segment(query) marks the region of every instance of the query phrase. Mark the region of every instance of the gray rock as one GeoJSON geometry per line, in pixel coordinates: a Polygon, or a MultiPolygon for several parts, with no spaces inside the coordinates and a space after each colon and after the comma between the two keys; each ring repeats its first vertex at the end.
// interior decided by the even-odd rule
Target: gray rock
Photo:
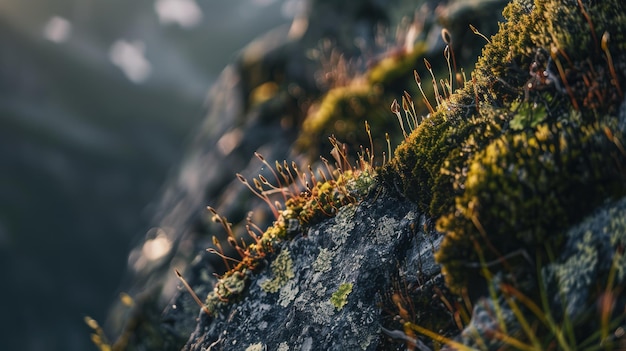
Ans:
{"type": "MultiPolygon", "coordinates": [[[[416,205],[389,195],[388,191],[379,189],[379,196],[373,195],[359,204],[344,206],[336,216],[311,227],[293,240],[282,244],[278,257],[289,257],[290,264],[281,266],[290,268],[293,278],[283,282],[279,287],[267,288],[278,272],[272,263],[252,279],[248,292],[242,301],[222,311],[213,319],[203,314],[185,350],[203,350],[211,348],[230,350],[377,350],[381,341],[381,328],[385,314],[380,303],[386,293],[392,290],[393,278],[398,276],[398,267],[407,267],[404,273],[421,271],[423,283],[439,276],[438,266],[434,264],[433,254],[440,241],[440,234],[422,231],[424,218],[416,210],[416,205]]],[[[417,281],[415,277],[406,281],[417,281]]]]}

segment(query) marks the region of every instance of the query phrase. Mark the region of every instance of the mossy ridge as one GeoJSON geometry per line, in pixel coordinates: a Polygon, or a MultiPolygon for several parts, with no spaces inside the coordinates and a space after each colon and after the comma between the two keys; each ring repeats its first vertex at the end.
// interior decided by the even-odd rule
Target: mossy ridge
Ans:
{"type": "MultiPolygon", "coordinates": [[[[356,132],[365,119],[372,125],[372,139],[379,150],[371,150],[377,154],[383,152],[388,138],[387,132],[397,128],[397,121],[392,118],[386,118],[388,105],[396,97],[404,92],[416,97],[421,93],[413,83],[413,70],[420,71],[425,78],[421,88],[428,95],[434,95],[436,90],[447,90],[444,84],[456,87],[465,79],[465,72],[473,69],[475,59],[479,53],[479,48],[469,44],[464,36],[470,35],[467,27],[459,28],[457,23],[463,23],[471,18],[479,18],[486,12],[492,12],[504,6],[502,0],[473,2],[456,2],[442,6],[447,9],[436,16],[415,19],[425,26],[411,47],[398,47],[387,51],[380,60],[376,61],[362,73],[356,73],[344,67],[345,62],[341,62],[335,69],[349,71],[348,79],[330,88],[308,112],[295,145],[298,151],[313,157],[326,152],[323,141],[327,135],[334,135],[354,150],[368,144],[368,140],[356,132]],[[441,33],[444,43],[449,44],[447,51],[433,50],[432,32],[435,23],[452,30],[444,29],[441,33]],[[428,70],[423,67],[425,59],[427,63],[428,70]],[[445,76],[445,80],[438,79],[445,76]],[[459,52],[458,56],[453,52],[459,52]]],[[[422,99],[416,99],[413,108],[419,113],[426,113],[430,104],[422,99]]],[[[397,137],[391,136],[390,145],[398,145],[402,140],[402,136],[397,137]]]]}
{"type": "Polygon", "coordinates": [[[485,250],[483,259],[492,260],[521,248],[540,249],[546,244],[560,245],[563,238],[560,232],[575,222],[607,198],[625,194],[624,180],[609,155],[615,153],[614,146],[607,142],[604,132],[605,125],[599,123],[577,129],[570,127],[542,125],[535,131],[530,130],[520,134],[508,134],[493,142],[476,156],[470,167],[463,195],[456,198],[456,212],[445,215],[437,222],[437,230],[447,233],[435,258],[443,265],[443,270],[452,289],[459,289],[472,279],[463,267],[479,261],[475,247],[476,242],[485,250]]]}
{"type": "Polygon", "coordinates": [[[613,38],[624,38],[626,31],[626,17],[623,4],[616,0],[599,3],[590,2],[581,7],[574,1],[514,1],[504,9],[506,22],[500,25],[500,30],[485,47],[469,83],[428,119],[399,147],[392,162],[383,171],[384,177],[438,221],[438,228],[447,234],[437,258],[444,266],[450,287],[458,292],[467,282],[467,263],[480,261],[471,243],[484,235],[496,250],[486,250],[487,259],[504,254],[517,241],[532,245],[553,234],[558,243],[558,234],[580,215],[584,215],[608,197],[618,196],[626,191],[623,175],[617,169],[625,162],[614,140],[624,140],[624,131],[617,130],[616,116],[626,81],[624,40],[618,43],[613,38]],[[602,39],[605,29],[610,32],[610,42],[602,39]],[[521,183],[517,178],[527,172],[527,180],[521,183]],[[551,158],[557,162],[551,169],[546,160],[551,158]],[[486,228],[481,234],[477,226],[486,228]],[[537,115],[519,117],[524,113],[537,115]],[[515,224],[524,221],[532,222],[521,225],[515,224]]]}

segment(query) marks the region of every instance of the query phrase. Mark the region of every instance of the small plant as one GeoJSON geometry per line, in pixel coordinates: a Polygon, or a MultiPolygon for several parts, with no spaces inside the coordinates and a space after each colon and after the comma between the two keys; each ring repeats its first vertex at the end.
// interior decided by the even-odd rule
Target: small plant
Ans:
{"type": "MultiPolygon", "coordinates": [[[[438,336],[447,339],[461,332],[469,322],[472,308],[467,295],[459,296],[452,295],[443,283],[443,279],[439,276],[427,281],[418,280],[409,284],[404,277],[393,279],[391,290],[386,292],[380,303],[380,307],[388,317],[383,320],[383,333],[392,339],[403,342],[408,350],[427,350],[429,342],[424,343],[418,338],[419,333],[414,329],[427,330],[436,330],[438,336]]],[[[435,348],[445,346],[441,339],[429,338],[435,348]]]]}

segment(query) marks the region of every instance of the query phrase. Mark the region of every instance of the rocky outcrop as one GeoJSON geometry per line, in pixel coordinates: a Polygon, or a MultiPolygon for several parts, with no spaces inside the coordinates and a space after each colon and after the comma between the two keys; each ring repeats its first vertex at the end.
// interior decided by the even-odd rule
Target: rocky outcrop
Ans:
{"type": "MultiPolygon", "coordinates": [[[[221,349],[264,350],[376,350],[389,341],[380,332],[386,318],[393,318],[392,311],[382,312],[382,306],[392,304],[388,301],[394,282],[422,290],[425,296],[432,297],[435,288],[444,289],[438,266],[434,264],[433,255],[441,239],[440,235],[432,231],[423,232],[425,217],[419,213],[413,203],[392,195],[386,190],[379,188],[373,190],[365,200],[358,204],[343,206],[336,216],[297,234],[295,238],[278,246],[267,267],[250,282],[248,290],[241,300],[220,311],[214,319],[203,314],[185,349],[190,350],[221,349]],[[388,292],[380,287],[390,287],[388,292]]],[[[429,318],[450,320],[445,308],[432,309],[429,318]]]]}
{"type": "MultiPolygon", "coordinates": [[[[352,150],[358,150],[360,144],[368,144],[362,125],[365,120],[371,122],[378,155],[386,148],[385,133],[389,132],[395,143],[402,138],[395,119],[388,112],[387,105],[411,83],[414,63],[425,53],[439,70],[446,66],[439,58],[445,45],[440,34],[443,25],[454,25],[453,38],[459,62],[471,63],[479,53],[481,39],[467,32],[465,21],[478,20],[487,14],[498,16],[505,1],[491,1],[465,6],[462,1],[446,4],[435,1],[363,1],[348,3],[320,0],[310,2],[308,7],[291,27],[280,28],[261,37],[243,50],[239,58],[225,70],[209,94],[209,112],[182,164],[179,176],[169,183],[155,212],[155,230],[149,232],[144,241],[131,252],[129,259],[129,274],[122,289],[134,298],[132,307],[122,301],[113,306],[105,329],[118,340],[118,347],[176,349],[183,345],[194,327],[197,309],[188,295],[180,293],[173,267],[181,270],[199,295],[206,295],[215,283],[213,274],[223,272],[225,268],[219,258],[204,251],[212,245],[211,236],[227,240],[220,226],[211,222],[206,206],[211,205],[231,222],[237,235],[245,235],[245,219],[249,211],[254,211],[256,222],[262,227],[271,224],[271,214],[265,205],[251,194],[234,176],[236,172],[250,178],[263,171],[261,162],[253,155],[258,151],[268,160],[294,160],[303,165],[318,162],[320,154],[329,157],[328,136],[333,133],[343,142],[349,142],[352,150]],[[329,118],[323,123],[304,128],[305,121],[317,117],[317,107],[325,96],[339,96],[326,93],[343,85],[350,86],[330,107],[329,118]],[[145,255],[146,247],[165,242],[166,253],[156,258],[145,255]],[[356,89],[369,97],[356,106],[353,88],[365,79],[366,84],[356,89]],[[381,68],[371,79],[367,77],[372,66],[381,68]]],[[[495,21],[487,21],[482,27],[487,34],[497,30],[495,21]]]]}
{"type": "MultiPolygon", "coordinates": [[[[448,46],[438,68],[428,60],[433,48],[460,36],[455,32],[437,33],[438,41],[425,34],[411,46],[372,63],[365,71],[343,84],[310,93],[273,76],[248,86],[243,100],[246,119],[237,119],[240,129],[226,129],[216,146],[252,153],[258,135],[271,138],[274,146],[262,161],[267,174],[274,172],[266,159],[280,159],[288,149],[306,160],[307,152],[323,150],[318,139],[335,126],[353,148],[364,144],[357,164],[374,166],[375,145],[385,145],[385,122],[368,123],[362,140],[354,136],[356,123],[374,117],[382,101],[402,98],[390,105],[400,124],[402,143],[382,167],[370,168],[379,172],[374,187],[355,196],[349,191],[338,191],[354,201],[335,201],[332,194],[342,183],[314,181],[315,166],[304,177],[297,176],[303,193],[291,192],[282,205],[266,201],[275,214],[274,222],[251,246],[237,244],[237,223],[243,223],[240,192],[222,188],[220,209],[235,218],[232,227],[224,217],[217,217],[242,257],[239,263],[214,279],[206,256],[200,255],[184,272],[194,289],[207,301],[196,322],[197,310],[187,292],[178,293],[163,316],[125,334],[138,340],[138,350],[166,344],[169,335],[178,342],[191,332],[185,350],[379,350],[447,348],[462,349],[464,344],[484,350],[570,348],[593,344],[619,347],[624,341],[624,301],[617,297],[624,287],[622,202],[614,202],[626,194],[624,99],[626,76],[623,17],[626,11],[620,1],[570,3],[558,0],[533,3],[517,0],[505,7],[505,22],[491,39],[471,27],[476,36],[487,43],[470,79],[460,71],[464,61],[452,63],[452,51],[461,52],[462,46],[448,46]],[[423,92],[424,76],[433,76],[443,67],[444,77],[431,93],[423,92]],[[282,131],[269,127],[275,122],[263,118],[275,113],[285,118],[282,131]],[[415,99],[408,92],[407,75],[420,86],[415,99]],[[307,113],[288,114],[306,100],[307,113]],[[312,222],[303,207],[322,215],[312,222]],[[414,68],[417,61],[425,63],[426,73],[414,68]],[[150,329],[143,339],[139,331],[150,329]]],[[[447,7],[447,20],[467,18],[474,9],[496,8],[499,2],[485,1],[479,6],[447,7]]],[[[350,168],[346,153],[335,140],[330,148],[341,172],[328,169],[329,179],[350,168]]],[[[287,191],[281,186],[271,186],[262,174],[256,183],[259,197],[287,191]]],[[[192,251],[209,246],[208,240],[195,240],[187,249],[192,251]]],[[[246,179],[252,166],[246,162],[227,165],[242,168],[246,179]]],[[[274,168],[287,182],[286,167],[279,162],[274,168]]],[[[432,32],[436,25],[424,19],[421,29],[432,32]]],[[[356,165],[351,176],[357,183],[361,176],[356,165]]],[[[311,13],[325,8],[320,1],[311,13]]],[[[221,249],[218,239],[212,244],[221,249]]]]}

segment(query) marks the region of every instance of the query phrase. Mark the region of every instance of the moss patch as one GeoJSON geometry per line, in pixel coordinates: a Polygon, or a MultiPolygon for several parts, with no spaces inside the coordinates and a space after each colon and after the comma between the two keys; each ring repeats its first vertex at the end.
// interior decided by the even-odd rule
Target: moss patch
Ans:
{"type": "Polygon", "coordinates": [[[366,135],[357,132],[363,128],[364,121],[368,121],[371,125],[374,144],[382,148],[376,152],[381,152],[386,144],[385,133],[396,127],[396,121],[391,118],[380,118],[386,114],[388,103],[393,100],[392,96],[403,91],[397,87],[411,86],[407,83],[412,77],[412,71],[415,67],[415,62],[420,62],[427,49],[423,42],[419,42],[410,52],[403,52],[396,55],[385,57],[365,73],[355,77],[346,85],[334,87],[327,92],[309,113],[303,123],[301,132],[296,144],[299,150],[314,157],[325,153],[327,145],[324,140],[332,134],[349,145],[352,149],[357,150],[362,145],[369,145],[369,141],[366,135]]]}
{"type": "Polygon", "coordinates": [[[626,82],[626,18],[623,4],[618,0],[582,2],[582,6],[564,0],[536,1],[512,1],[504,10],[506,20],[478,60],[472,81],[450,98],[445,105],[424,121],[396,151],[394,159],[382,173],[386,181],[418,203],[423,210],[437,220],[437,228],[446,234],[436,260],[442,263],[449,287],[458,292],[478,275],[474,268],[482,260],[492,261],[520,248],[536,253],[546,241],[558,246],[563,240],[563,231],[606,199],[626,194],[626,182],[622,170],[626,160],[619,146],[626,138],[617,118],[626,82]]]}

